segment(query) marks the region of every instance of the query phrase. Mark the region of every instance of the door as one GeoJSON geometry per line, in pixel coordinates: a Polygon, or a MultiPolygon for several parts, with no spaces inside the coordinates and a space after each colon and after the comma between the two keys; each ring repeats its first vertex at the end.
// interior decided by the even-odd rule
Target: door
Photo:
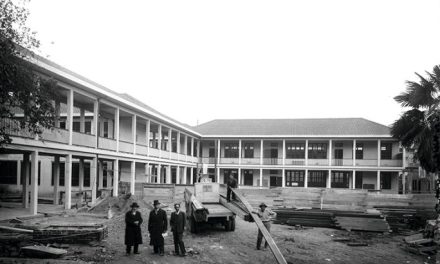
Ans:
{"type": "Polygon", "coordinates": [[[243,171],[244,177],[244,185],[251,186],[253,185],[253,170],[245,170],[243,171]]]}
{"type": "Polygon", "coordinates": [[[278,163],[278,144],[276,143],[271,143],[270,156],[271,163],[269,164],[273,165],[277,165],[278,163]]]}
{"type": "Polygon", "coordinates": [[[334,152],[334,160],[335,158],[334,165],[337,166],[342,166],[343,164],[343,149],[335,149],[334,152]]]}

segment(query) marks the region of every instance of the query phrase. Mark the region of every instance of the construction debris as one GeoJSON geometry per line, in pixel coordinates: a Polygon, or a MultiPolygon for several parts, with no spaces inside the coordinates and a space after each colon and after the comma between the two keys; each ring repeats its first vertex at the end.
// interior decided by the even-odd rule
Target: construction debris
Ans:
{"type": "Polygon", "coordinates": [[[28,229],[18,228],[7,226],[0,226],[0,230],[6,230],[11,232],[26,233],[32,233],[35,231],[28,229]]]}
{"type": "Polygon", "coordinates": [[[90,225],[51,225],[44,228],[38,229],[34,231],[33,240],[38,241],[46,242],[71,243],[88,243],[91,241],[100,241],[108,236],[108,231],[107,226],[98,224],[94,224],[90,225]]]}
{"type": "Polygon", "coordinates": [[[387,233],[391,231],[389,226],[385,219],[380,217],[376,218],[366,217],[344,217],[337,216],[335,219],[336,226],[342,229],[349,231],[361,231],[380,232],[387,233]]]}
{"type": "Polygon", "coordinates": [[[27,247],[23,247],[20,249],[20,253],[27,257],[38,258],[58,258],[68,253],[67,252],[67,251],[63,249],[54,248],[45,246],[25,246],[27,247]]]}

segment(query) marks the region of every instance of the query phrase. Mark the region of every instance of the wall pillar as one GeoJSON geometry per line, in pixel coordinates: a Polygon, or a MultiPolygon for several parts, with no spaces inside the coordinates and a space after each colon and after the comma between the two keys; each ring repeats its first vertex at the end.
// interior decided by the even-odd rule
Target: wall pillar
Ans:
{"type": "Polygon", "coordinates": [[[218,167],[218,164],[220,164],[221,148],[221,141],[219,140],[217,140],[217,160],[216,162],[218,167]]]}
{"type": "Polygon", "coordinates": [[[103,162],[102,160],[98,160],[98,190],[102,188],[103,188],[103,162]]]}
{"type": "Polygon", "coordinates": [[[157,138],[158,146],[159,157],[161,157],[162,145],[161,147],[162,137],[162,127],[159,123],[158,126],[158,134],[157,138]]]}
{"type": "Polygon", "coordinates": [[[97,196],[97,174],[98,162],[96,157],[95,156],[92,160],[90,167],[90,182],[92,190],[90,191],[92,192],[91,197],[91,203],[94,204],[95,204],[97,196]]]}
{"type": "Polygon", "coordinates": [[[171,126],[168,131],[168,136],[167,149],[169,153],[169,157],[171,160],[172,144],[172,133],[171,126]]]}
{"type": "Polygon", "coordinates": [[[79,191],[82,191],[84,188],[84,160],[85,159],[81,158],[79,160],[79,191]]]}
{"type": "Polygon", "coordinates": [[[171,173],[172,175],[171,165],[167,165],[166,170],[167,168],[166,175],[166,182],[167,184],[171,184],[172,182],[172,177],[171,173]]]}
{"type": "Polygon", "coordinates": [[[73,117],[74,99],[74,93],[72,89],[68,90],[67,99],[67,111],[66,128],[69,132],[69,138],[68,143],[69,141],[69,145],[72,145],[73,133],[72,135],[73,127],[73,117]]]}
{"type": "Polygon", "coordinates": [[[135,161],[131,161],[130,178],[130,193],[133,195],[135,195],[135,184],[136,168],[136,163],[135,161]]]}
{"type": "Polygon", "coordinates": [[[304,187],[307,188],[308,188],[308,169],[305,169],[304,182],[304,187]]]}
{"type": "Polygon", "coordinates": [[[238,176],[237,174],[238,180],[237,187],[242,184],[241,173],[241,168],[238,168],[238,176]]]}
{"type": "Polygon", "coordinates": [[[263,170],[264,169],[260,168],[260,174],[259,179],[260,177],[260,182],[259,186],[262,187],[263,185],[263,170]]]}
{"type": "Polygon", "coordinates": [[[285,187],[286,183],[285,185],[286,181],[285,168],[283,168],[282,171],[282,187],[285,187]]]}
{"type": "Polygon", "coordinates": [[[178,165],[176,168],[176,184],[181,184],[180,173],[180,168],[178,165]]]}
{"type": "Polygon", "coordinates": [[[192,136],[191,141],[191,152],[190,156],[195,156],[194,153],[194,139],[192,136]]]}
{"type": "MultiPolygon", "coordinates": [[[[287,140],[283,139],[282,144],[282,149],[283,147],[282,154],[282,165],[285,166],[286,152],[286,141],[287,140]]],[[[283,182],[284,180],[284,174],[283,176],[283,182]]],[[[283,186],[284,188],[284,183],[283,186]]]]}
{"type": "Polygon", "coordinates": [[[194,170],[193,172],[194,168],[192,166],[190,169],[190,177],[191,185],[194,181],[194,170]]]}
{"type": "Polygon", "coordinates": [[[326,188],[331,188],[331,170],[328,170],[327,182],[326,183],[326,188]]]}
{"type": "Polygon", "coordinates": [[[54,205],[58,205],[59,203],[59,185],[60,167],[60,156],[55,156],[54,159],[54,164],[53,169],[54,169],[53,173],[54,181],[54,187],[53,191],[54,191],[53,197],[54,197],[53,203],[54,205]]]}
{"type": "Polygon", "coordinates": [[[119,159],[115,159],[113,162],[113,196],[116,197],[118,196],[119,192],[118,187],[119,189],[119,159]]]}
{"type": "Polygon", "coordinates": [[[381,185],[380,187],[381,179],[380,170],[378,170],[377,173],[376,189],[377,190],[381,190],[381,185]]]}
{"type": "Polygon", "coordinates": [[[23,208],[29,208],[29,197],[30,199],[29,192],[30,170],[30,154],[28,153],[24,153],[23,156],[23,161],[21,173],[22,173],[22,178],[21,182],[22,186],[22,200],[23,208]]]}
{"type": "Polygon", "coordinates": [[[31,215],[35,215],[37,214],[38,206],[38,166],[39,155],[38,151],[33,151],[31,154],[31,186],[30,190],[31,192],[30,213],[31,215]]]}
{"type": "Polygon", "coordinates": [[[120,123],[120,111],[118,107],[115,110],[115,116],[114,133],[114,137],[116,141],[116,151],[119,152],[119,140],[120,132],[119,134],[120,128],[119,129],[120,123]]]}
{"type": "Polygon", "coordinates": [[[132,117],[132,131],[133,147],[133,154],[136,154],[136,146],[137,142],[136,138],[137,130],[137,117],[138,116],[134,115],[132,117]]]}
{"type": "Polygon", "coordinates": [[[65,158],[65,190],[64,205],[65,209],[71,209],[71,201],[72,181],[72,156],[71,154],[67,154],[65,158]]]}
{"type": "Polygon", "coordinates": [[[354,169],[352,172],[352,189],[356,189],[356,172],[354,169]]]}
{"type": "Polygon", "coordinates": [[[180,136],[180,131],[177,131],[176,138],[176,151],[178,155],[178,160],[180,160],[181,146],[180,147],[181,142],[180,140],[181,134],[180,136]]]}

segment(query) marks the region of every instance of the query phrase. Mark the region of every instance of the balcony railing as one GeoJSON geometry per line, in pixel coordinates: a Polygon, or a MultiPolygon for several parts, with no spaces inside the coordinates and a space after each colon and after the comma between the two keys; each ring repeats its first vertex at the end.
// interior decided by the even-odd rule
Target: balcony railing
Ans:
{"type": "Polygon", "coordinates": [[[282,165],[282,158],[263,158],[263,164],[266,165],[282,165]]]}
{"type": "Polygon", "coordinates": [[[239,159],[237,158],[229,158],[221,157],[220,159],[220,163],[223,164],[237,164],[239,163],[239,159]]]}
{"type": "Polygon", "coordinates": [[[100,149],[104,149],[109,150],[116,151],[116,140],[108,138],[99,137],[98,142],[98,143],[100,149]]]}
{"type": "Polygon", "coordinates": [[[173,160],[178,160],[178,154],[174,152],[171,152],[171,157],[169,157],[173,160]]]}
{"type": "Polygon", "coordinates": [[[67,130],[62,129],[58,128],[53,128],[51,129],[44,129],[44,130],[40,136],[41,140],[45,140],[59,143],[68,144],[69,142],[69,131],[67,130]]]}
{"type": "Polygon", "coordinates": [[[353,159],[332,159],[332,166],[353,166],[353,159]]]}
{"type": "Polygon", "coordinates": [[[392,160],[381,160],[380,162],[380,166],[385,167],[402,167],[403,163],[402,160],[398,159],[400,160],[394,159],[390,159],[392,160]]]}
{"type": "Polygon", "coordinates": [[[134,148],[134,144],[131,142],[121,141],[120,139],[119,144],[119,151],[122,152],[129,153],[133,153],[134,148]]]}
{"type": "Polygon", "coordinates": [[[160,158],[169,159],[170,157],[170,152],[166,150],[161,150],[160,153],[160,158]]]}
{"type": "Polygon", "coordinates": [[[304,166],[305,164],[305,159],[294,159],[286,158],[285,161],[285,165],[291,165],[300,166],[304,166]]]}
{"type": "Polygon", "coordinates": [[[198,163],[198,157],[190,156],[188,156],[187,161],[190,162],[194,163],[198,163]]]}
{"type": "Polygon", "coordinates": [[[242,158],[241,160],[241,164],[260,164],[260,158],[242,158]]]}
{"type": "Polygon", "coordinates": [[[138,143],[136,146],[136,154],[141,155],[145,155],[145,157],[148,153],[148,147],[146,145],[140,144],[138,143]]]}
{"type": "Polygon", "coordinates": [[[202,163],[209,164],[215,164],[216,162],[216,158],[214,157],[202,157],[201,160],[202,163]]]}
{"type": "Polygon", "coordinates": [[[186,161],[186,155],[179,153],[178,156],[178,160],[181,161],[186,161]]]}
{"type": "Polygon", "coordinates": [[[34,138],[35,136],[34,134],[28,131],[27,127],[24,129],[20,129],[19,121],[7,118],[4,118],[0,120],[0,128],[4,130],[7,135],[14,136],[30,138],[34,138]]]}
{"type": "Polygon", "coordinates": [[[72,134],[72,142],[74,145],[90,147],[94,148],[96,145],[96,136],[94,135],[83,133],[73,131],[72,134]]]}
{"type": "Polygon", "coordinates": [[[308,165],[311,166],[328,166],[329,164],[329,160],[327,159],[308,159],[308,165]]]}
{"type": "Polygon", "coordinates": [[[358,166],[375,167],[377,167],[378,164],[378,160],[376,159],[356,159],[355,163],[357,167],[358,166]]]}

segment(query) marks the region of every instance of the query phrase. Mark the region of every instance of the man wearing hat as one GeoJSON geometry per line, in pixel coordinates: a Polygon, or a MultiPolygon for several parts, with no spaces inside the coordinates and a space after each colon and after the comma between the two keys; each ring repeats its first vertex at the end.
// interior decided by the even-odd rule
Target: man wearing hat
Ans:
{"type": "Polygon", "coordinates": [[[160,203],[158,200],[154,200],[154,210],[151,211],[149,217],[148,230],[150,234],[150,245],[152,245],[154,250],[154,254],[159,253],[162,257],[164,254],[164,237],[161,235],[167,231],[167,216],[165,211],[160,208],[160,203]]]}
{"type": "MultiPolygon", "coordinates": [[[[256,213],[260,218],[266,228],[268,232],[270,232],[271,222],[272,218],[276,216],[276,213],[272,212],[271,210],[267,209],[266,210],[267,206],[264,202],[259,205],[260,209],[261,210],[255,211],[252,213],[256,213]]],[[[258,229],[257,246],[257,250],[260,250],[260,248],[263,236],[262,232],[259,230],[258,229]]],[[[267,248],[268,244],[266,240],[265,244],[265,248],[267,248]]]]}
{"type": "Polygon", "coordinates": [[[138,245],[142,243],[142,236],[140,227],[143,221],[140,212],[138,211],[139,205],[134,201],[131,206],[131,210],[126,213],[125,218],[126,227],[125,232],[125,237],[126,253],[128,256],[131,252],[131,247],[134,246],[134,254],[139,254],[138,249],[138,245]]]}

